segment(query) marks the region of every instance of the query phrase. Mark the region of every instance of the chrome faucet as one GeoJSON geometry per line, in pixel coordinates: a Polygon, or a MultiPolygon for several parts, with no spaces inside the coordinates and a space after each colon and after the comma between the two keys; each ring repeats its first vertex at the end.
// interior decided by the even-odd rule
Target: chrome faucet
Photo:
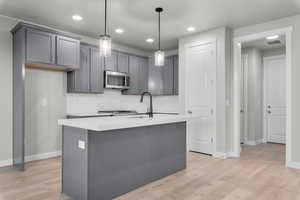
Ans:
{"type": "Polygon", "coordinates": [[[141,95],[140,103],[141,102],[142,104],[144,96],[144,95],[148,94],[150,98],[150,111],[146,114],[149,114],[149,117],[152,118],[153,118],[153,107],[152,94],[149,92],[143,92],[141,95]]]}

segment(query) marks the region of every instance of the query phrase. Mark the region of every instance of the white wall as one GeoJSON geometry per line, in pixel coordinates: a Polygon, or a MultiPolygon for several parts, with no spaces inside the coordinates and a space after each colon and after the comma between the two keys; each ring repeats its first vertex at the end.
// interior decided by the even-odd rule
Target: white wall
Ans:
{"type": "Polygon", "coordinates": [[[180,90],[179,97],[181,112],[185,113],[187,109],[186,106],[186,99],[185,86],[186,88],[185,70],[187,66],[185,64],[185,45],[192,42],[201,41],[207,41],[216,40],[217,46],[217,75],[216,107],[217,129],[216,148],[218,153],[222,153],[225,155],[227,150],[228,142],[226,137],[228,128],[228,127],[232,126],[227,121],[231,114],[230,104],[231,100],[231,33],[228,29],[224,28],[219,28],[209,31],[200,33],[180,39],[179,42],[179,88],[180,90]]]}
{"type": "Polygon", "coordinates": [[[15,23],[2,18],[0,18],[0,94],[1,92],[0,108],[1,112],[0,119],[0,166],[3,161],[6,161],[12,158],[12,37],[9,31],[14,24],[15,23]]]}
{"type": "Polygon", "coordinates": [[[248,55],[248,65],[247,74],[247,103],[247,119],[248,127],[247,134],[245,143],[254,144],[262,140],[263,138],[263,120],[262,116],[263,108],[263,75],[262,58],[262,54],[261,50],[254,48],[246,48],[248,49],[243,49],[242,53],[248,55]]]}
{"type": "MultiPolygon", "coordinates": [[[[291,122],[291,139],[292,143],[291,146],[291,150],[292,154],[291,159],[293,163],[297,163],[300,167],[300,147],[299,143],[300,139],[300,125],[299,121],[300,105],[297,103],[300,102],[300,95],[299,91],[300,79],[299,80],[300,72],[300,58],[299,54],[300,50],[300,15],[282,19],[269,22],[246,27],[240,28],[234,30],[234,37],[238,37],[277,29],[293,26],[292,41],[292,58],[291,81],[291,93],[292,97],[291,102],[292,102],[291,107],[291,112],[292,117],[291,122]]],[[[232,134],[229,136],[232,137],[232,134]]]]}
{"type": "Polygon", "coordinates": [[[55,155],[61,151],[61,134],[62,130],[57,123],[58,119],[64,118],[66,113],[66,98],[65,94],[66,90],[65,85],[65,78],[66,74],[62,72],[44,71],[42,70],[26,69],[25,90],[25,155],[28,156],[52,153],[55,155]]]}

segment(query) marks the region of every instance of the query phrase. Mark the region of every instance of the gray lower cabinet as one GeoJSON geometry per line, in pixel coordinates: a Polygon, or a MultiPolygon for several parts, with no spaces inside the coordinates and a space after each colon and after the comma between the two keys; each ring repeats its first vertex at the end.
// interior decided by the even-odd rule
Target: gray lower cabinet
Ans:
{"type": "Polygon", "coordinates": [[[110,200],[136,189],[144,185],[160,179],[177,172],[186,168],[186,122],[173,123],[141,127],[102,131],[95,131],[63,126],[62,171],[62,192],[75,200],[110,200]],[[78,148],[78,140],[85,142],[85,149],[78,148]]]}
{"type": "Polygon", "coordinates": [[[26,32],[26,45],[27,43],[26,50],[26,59],[27,63],[36,63],[51,64],[55,65],[55,40],[56,36],[53,34],[37,30],[31,29],[27,29],[26,32]]]}
{"type": "Polygon", "coordinates": [[[130,55],[129,58],[129,64],[130,84],[130,89],[122,91],[122,94],[129,95],[138,95],[145,91],[148,91],[148,58],[146,58],[138,56],[130,55]]]}
{"type": "Polygon", "coordinates": [[[88,45],[84,45],[82,44],[80,48],[80,68],[71,72],[68,73],[68,92],[71,93],[99,93],[99,94],[103,93],[104,89],[103,88],[104,81],[103,80],[103,67],[104,65],[103,60],[100,56],[98,48],[88,45]]]}
{"type": "Polygon", "coordinates": [[[79,62],[80,62],[79,55],[80,42],[77,40],[70,38],[62,36],[57,36],[57,65],[62,66],[67,66],[76,69],[80,67],[79,62]]]}
{"type": "Polygon", "coordinates": [[[105,65],[105,70],[112,71],[117,71],[118,57],[118,52],[114,51],[113,50],[111,56],[104,59],[105,65]]]}

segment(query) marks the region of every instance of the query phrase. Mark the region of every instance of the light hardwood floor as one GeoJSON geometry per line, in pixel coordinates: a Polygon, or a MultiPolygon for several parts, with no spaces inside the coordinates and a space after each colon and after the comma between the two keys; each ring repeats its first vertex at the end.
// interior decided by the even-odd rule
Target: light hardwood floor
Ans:
{"type": "MultiPolygon", "coordinates": [[[[269,144],[264,144],[256,146],[243,146],[242,155],[240,159],[229,159],[225,160],[213,158],[209,156],[193,153],[189,153],[187,169],[165,178],[147,185],[116,199],[117,200],[270,200],[300,200],[300,170],[290,169],[284,167],[284,152],[285,148],[283,145],[269,144]]],[[[23,173],[15,171],[9,168],[4,168],[0,169],[0,200],[69,200],[69,198],[60,194],[60,158],[46,160],[28,163],[26,166],[27,170],[23,173]]]]}

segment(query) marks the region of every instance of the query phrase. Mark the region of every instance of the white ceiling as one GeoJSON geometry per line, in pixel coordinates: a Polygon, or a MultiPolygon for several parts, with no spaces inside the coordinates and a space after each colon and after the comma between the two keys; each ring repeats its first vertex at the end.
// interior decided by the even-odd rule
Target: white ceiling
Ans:
{"type": "Polygon", "coordinates": [[[276,44],[270,45],[268,44],[268,40],[267,40],[264,38],[257,40],[246,42],[242,43],[242,48],[256,48],[262,50],[266,50],[275,49],[284,48],[286,44],[286,39],[284,35],[281,35],[277,40],[278,40],[282,43],[278,44],[276,44]]]}
{"type": "MultiPolygon", "coordinates": [[[[259,23],[294,15],[300,13],[300,0],[108,0],[109,14],[109,25],[110,33],[115,41],[145,50],[155,50],[157,43],[149,44],[145,42],[145,38],[152,37],[157,38],[157,16],[154,10],[156,6],[161,6],[166,10],[162,15],[162,47],[165,49],[172,49],[177,48],[178,38],[192,33],[187,33],[186,28],[192,25],[196,27],[198,32],[209,29],[221,26],[228,26],[233,28],[243,26],[259,23]],[[113,30],[121,26],[125,31],[123,35],[116,35],[113,30]]],[[[95,37],[103,33],[103,16],[104,0],[0,0],[0,14],[29,21],[80,34],[95,37]],[[72,14],[80,14],[84,19],[80,22],[76,22],[72,20],[72,14]]]]}

